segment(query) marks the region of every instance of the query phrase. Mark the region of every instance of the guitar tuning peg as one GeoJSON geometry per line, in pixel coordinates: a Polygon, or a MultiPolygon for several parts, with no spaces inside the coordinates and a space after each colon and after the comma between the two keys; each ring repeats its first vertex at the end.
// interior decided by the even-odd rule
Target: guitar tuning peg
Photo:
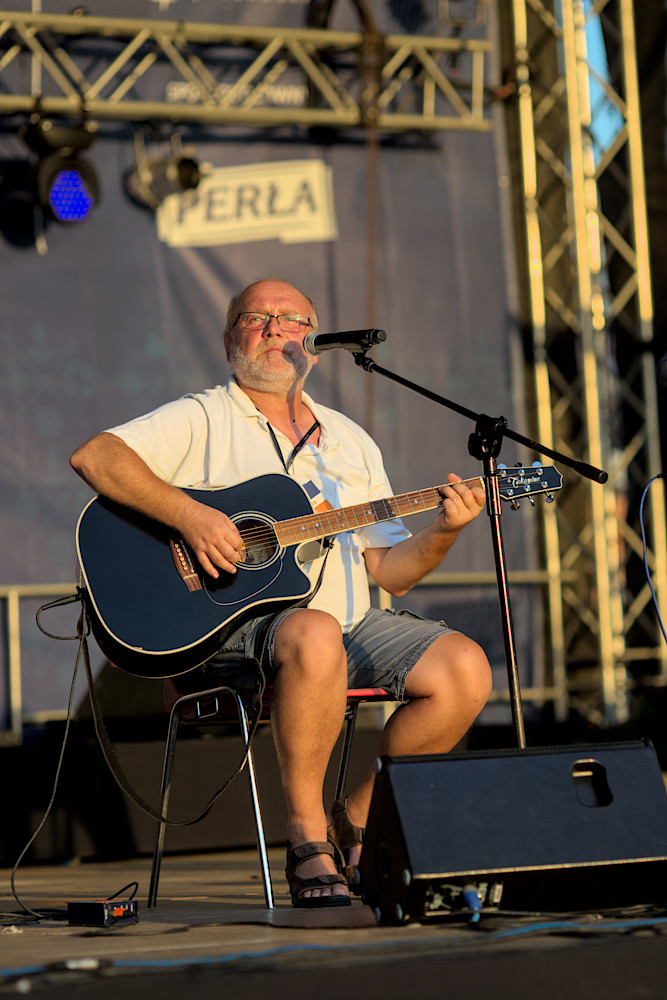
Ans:
{"type": "Polygon", "coordinates": [[[531,507],[535,507],[535,501],[533,497],[531,496],[528,497],[531,507]]]}
{"type": "Polygon", "coordinates": [[[510,506],[512,510],[519,510],[520,508],[520,504],[519,500],[514,499],[510,505],[510,506]]]}
{"type": "Polygon", "coordinates": [[[516,462],[516,466],[517,468],[521,468],[523,467],[523,463],[521,462],[516,462]]]}
{"type": "Polygon", "coordinates": [[[498,463],[497,465],[497,469],[500,470],[504,471],[508,468],[507,467],[505,463],[498,463]]]}
{"type": "Polygon", "coordinates": [[[554,498],[553,494],[546,494],[545,497],[545,502],[550,503],[554,502],[554,498]]]}
{"type": "Polygon", "coordinates": [[[532,468],[542,468],[542,463],[538,461],[534,461],[532,464],[532,468]]]}

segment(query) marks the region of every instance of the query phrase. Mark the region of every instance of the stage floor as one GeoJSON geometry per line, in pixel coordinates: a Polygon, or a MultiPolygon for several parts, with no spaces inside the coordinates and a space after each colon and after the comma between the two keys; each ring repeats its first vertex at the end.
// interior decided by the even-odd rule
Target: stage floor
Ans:
{"type": "Polygon", "coordinates": [[[267,911],[254,850],[170,856],[164,858],[157,908],[148,910],[146,904],[151,859],[27,866],[18,870],[15,885],[22,904],[33,910],[65,915],[67,901],[108,899],[129,883],[138,882],[139,921],[108,928],[69,925],[66,919],[47,918],[29,923],[11,892],[10,871],[0,870],[0,993],[42,993],[52,998],[77,996],[134,998],[177,997],[219,998],[223,990],[235,1000],[273,995],[320,1000],[438,995],[477,998],[538,997],[542,1000],[664,997],[667,979],[667,909],[602,916],[502,916],[484,913],[476,925],[467,921],[378,926],[370,908],[355,900],[351,907],[311,912],[292,908],[282,876],[284,851],[271,848],[270,855],[276,895],[276,909],[267,911]]]}

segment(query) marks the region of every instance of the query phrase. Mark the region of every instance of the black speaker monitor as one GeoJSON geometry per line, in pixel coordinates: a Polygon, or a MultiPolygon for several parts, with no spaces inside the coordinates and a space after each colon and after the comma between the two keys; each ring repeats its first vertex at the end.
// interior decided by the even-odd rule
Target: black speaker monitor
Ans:
{"type": "Polygon", "coordinates": [[[380,759],[360,864],[361,893],[381,922],[439,919],[464,906],[462,888],[474,884],[483,906],[520,911],[566,912],[667,902],[667,795],[655,751],[648,741],[630,743],[380,759]]]}

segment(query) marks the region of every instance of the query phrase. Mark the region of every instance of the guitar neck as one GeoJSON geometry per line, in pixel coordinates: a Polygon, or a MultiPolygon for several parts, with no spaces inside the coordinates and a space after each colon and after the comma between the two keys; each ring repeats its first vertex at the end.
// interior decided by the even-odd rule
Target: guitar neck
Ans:
{"type": "MultiPolygon", "coordinates": [[[[348,507],[328,510],[273,523],[273,528],[281,545],[288,546],[304,541],[310,541],[373,524],[434,509],[442,504],[442,497],[437,486],[348,507]]],[[[463,481],[468,485],[476,483],[483,485],[483,479],[479,476],[463,481]]]]}

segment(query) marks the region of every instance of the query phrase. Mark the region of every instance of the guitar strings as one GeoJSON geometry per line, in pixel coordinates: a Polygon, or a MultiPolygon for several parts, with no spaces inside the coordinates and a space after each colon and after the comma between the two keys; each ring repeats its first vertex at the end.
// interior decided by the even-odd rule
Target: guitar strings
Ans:
{"type": "MultiPolygon", "coordinates": [[[[356,523],[342,529],[347,530],[354,527],[360,527],[383,520],[390,520],[405,514],[427,511],[440,505],[442,499],[439,493],[440,487],[429,487],[422,490],[417,490],[391,497],[330,511],[316,512],[278,522],[285,533],[296,532],[298,525],[310,522],[313,527],[319,527],[318,521],[328,520],[328,530],[342,530],[336,516],[345,510],[348,515],[354,515],[356,523]],[[370,522],[366,516],[359,520],[358,514],[378,506],[394,504],[399,509],[396,514],[389,505],[384,516],[378,517],[378,511],[374,509],[370,522]],[[415,504],[418,500],[419,506],[415,511],[415,504]],[[424,499],[430,495],[432,500],[424,499]]],[[[241,533],[246,548],[250,545],[268,545],[278,542],[274,526],[262,524],[261,527],[247,529],[241,533]]],[[[476,476],[463,481],[466,485],[478,482],[483,485],[483,478],[476,476]]],[[[291,544],[304,540],[297,535],[291,544]]],[[[320,537],[326,536],[326,529],[320,537]]]]}
{"type": "MultiPolygon", "coordinates": [[[[312,540],[310,535],[300,536],[298,527],[308,525],[322,531],[322,535],[313,537],[323,537],[331,530],[342,531],[385,520],[390,520],[402,515],[426,511],[439,506],[441,502],[440,487],[430,487],[392,497],[328,511],[316,512],[275,522],[280,525],[283,536],[294,532],[295,538],[287,544],[295,544],[302,540],[312,540]],[[341,528],[339,517],[343,512],[348,519],[354,516],[354,521],[341,528]],[[372,514],[370,521],[367,517],[370,510],[372,514]]],[[[274,524],[263,524],[241,532],[245,548],[255,545],[270,545],[279,544],[274,524]]],[[[466,485],[477,483],[484,485],[483,477],[475,476],[462,481],[466,485]]],[[[516,469],[503,470],[504,477],[509,473],[523,472],[523,466],[516,469]]],[[[527,469],[530,473],[535,470],[527,469]]]]}
{"type": "MultiPolygon", "coordinates": [[[[440,505],[442,499],[439,493],[440,487],[429,487],[403,494],[329,511],[316,512],[278,522],[284,534],[295,533],[295,539],[289,543],[294,544],[302,540],[312,540],[310,535],[305,538],[298,536],[298,526],[309,523],[320,530],[320,522],[325,521],[327,530],[323,530],[320,537],[324,537],[331,530],[348,530],[385,520],[390,520],[402,515],[426,511],[440,505]],[[337,517],[344,511],[348,517],[354,516],[355,521],[342,528],[337,517]],[[372,517],[368,519],[368,510],[372,510],[372,517]]],[[[278,542],[274,526],[262,524],[263,525],[240,532],[246,548],[251,545],[270,545],[278,542]]],[[[473,477],[464,481],[465,484],[483,482],[482,477],[473,477]]]]}
{"type": "MultiPolygon", "coordinates": [[[[386,498],[336,510],[316,512],[278,522],[284,534],[296,533],[300,525],[308,524],[319,529],[322,524],[323,535],[332,530],[348,530],[354,527],[360,527],[383,520],[390,520],[403,514],[425,511],[439,505],[440,497],[435,487],[394,497],[386,498]],[[341,529],[339,517],[343,511],[348,518],[354,517],[356,523],[351,522],[341,529]],[[425,500],[427,494],[432,494],[432,500],[425,500]],[[368,511],[372,511],[372,518],[368,518],[368,511]],[[434,501],[437,493],[438,500],[434,501]]],[[[262,524],[261,526],[240,532],[246,544],[261,544],[273,541],[276,537],[274,526],[262,524]]]]}

